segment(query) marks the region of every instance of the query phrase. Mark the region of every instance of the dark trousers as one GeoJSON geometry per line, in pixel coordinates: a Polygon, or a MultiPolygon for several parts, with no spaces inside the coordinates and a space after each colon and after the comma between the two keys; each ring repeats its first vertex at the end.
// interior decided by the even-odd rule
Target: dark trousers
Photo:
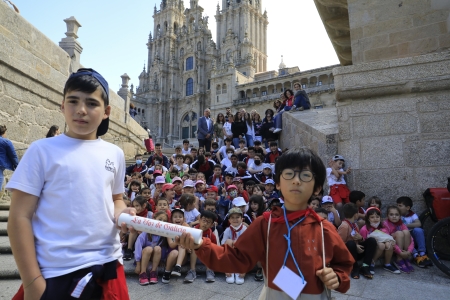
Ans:
{"type": "Polygon", "coordinates": [[[210,152],[211,146],[211,139],[198,139],[199,144],[199,148],[204,148],[205,150],[205,152],[210,152]]]}
{"type": "Polygon", "coordinates": [[[345,243],[349,251],[352,255],[355,260],[354,268],[359,266],[357,262],[359,259],[363,259],[363,263],[369,265],[371,264],[377,248],[377,243],[375,239],[373,238],[369,238],[362,242],[359,242],[359,246],[360,245],[364,247],[364,252],[362,253],[358,253],[357,250],[357,244],[352,240],[348,241],[345,243]]]}

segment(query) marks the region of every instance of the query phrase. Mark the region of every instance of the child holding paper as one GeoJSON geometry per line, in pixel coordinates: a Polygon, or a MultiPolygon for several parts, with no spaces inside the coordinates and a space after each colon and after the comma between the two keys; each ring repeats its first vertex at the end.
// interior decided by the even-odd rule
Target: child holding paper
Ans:
{"type": "Polygon", "coordinates": [[[267,281],[259,299],[287,299],[288,295],[297,300],[302,292],[306,296],[321,295],[325,297],[326,292],[324,288],[336,290],[343,293],[350,288],[350,280],[348,275],[352,269],[354,260],[334,227],[331,223],[326,222],[308,207],[307,203],[314,191],[319,191],[324,183],[326,175],[323,162],[315,153],[308,149],[302,148],[293,148],[278,158],[276,163],[275,180],[277,188],[283,193],[284,207],[273,207],[272,212],[266,212],[262,218],[258,218],[247,229],[232,247],[228,245],[216,246],[206,237],[197,245],[189,234],[184,234],[176,239],[179,244],[188,249],[194,249],[198,258],[210,268],[225,273],[232,272],[245,273],[251,271],[258,261],[262,264],[267,281]],[[292,245],[298,246],[289,247],[285,235],[290,239],[292,245]]]}
{"type": "MultiPolygon", "coordinates": [[[[118,216],[122,213],[135,214],[135,208],[127,208],[123,200],[125,171],[125,160],[123,150],[99,138],[107,133],[111,108],[109,104],[109,89],[107,81],[97,72],[91,69],[81,69],[70,75],[64,87],[61,110],[68,127],[68,131],[56,137],[37,140],[31,144],[19,164],[6,188],[12,192],[12,196],[8,224],[8,235],[23,284],[13,299],[45,298],[50,295],[55,299],[66,299],[68,295],[87,298],[118,299],[129,299],[123,268],[121,263],[122,253],[117,227],[118,216]],[[74,289],[73,283],[81,283],[83,278],[91,282],[83,288],[74,289]],[[99,276],[91,271],[103,266],[104,276],[99,276]]],[[[126,224],[120,224],[125,233],[126,224]]]]}

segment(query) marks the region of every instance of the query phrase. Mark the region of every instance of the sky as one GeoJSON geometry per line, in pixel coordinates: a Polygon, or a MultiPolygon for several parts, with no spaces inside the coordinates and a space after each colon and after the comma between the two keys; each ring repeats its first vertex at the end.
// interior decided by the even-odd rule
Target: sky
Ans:
{"type": "MultiPolygon", "coordinates": [[[[130,83],[138,86],[138,77],[147,61],[148,50],[146,45],[149,33],[153,30],[153,14],[155,3],[159,11],[160,0],[129,0],[125,1],[111,0],[79,0],[75,1],[61,0],[46,0],[42,1],[22,0],[11,0],[19,9],[22,16],[35,27],[57,44],[65,37],[66,27],[64,19],[74,16],[82,26],[78,31],[78,40],[83,48],[81,56],[81,64],[85,67],[93,68],[102,74],[108,81],[111,89],[117,92],[121,85],[121,75],[127,73],[131,79],[130,83]]],[[[283,54],[285,64],[289,67],[298,66],[301,71],[327,66],[339,63],[338,59],[319,16],[313,0],[261,0],[263,9],[267,10],[269,23],[268,28],[268,70],[277,70],[283,54]]],[[[209,27],[216,42],[216,25],[214,17],[218,0],[199,0],[199,5],[204,8],[204,15],[209,16],[209,27]]],[[[189,7],[189,0],[184,0],[186,9],[189,7]]]]}

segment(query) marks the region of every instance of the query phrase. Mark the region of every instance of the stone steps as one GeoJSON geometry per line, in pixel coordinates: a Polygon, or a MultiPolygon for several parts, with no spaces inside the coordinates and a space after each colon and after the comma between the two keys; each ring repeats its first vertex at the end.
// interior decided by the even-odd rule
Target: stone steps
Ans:
{"type": "Polygon", "coordinates": [[[7,236],[7,223],[5,222],[0,222],[0,236],[7,236]]]}
{"type": "Polygon", "coordinates": [[[4,210],[0,210],[0,222],[6,222],[8,221],[9,211],[4,210]]]}
{"type": "Polygon", "coordinates": [[[11,248],[10,242],[8,236],[0,236],[0,254],[10,254],[12,253],[11,248]]]}

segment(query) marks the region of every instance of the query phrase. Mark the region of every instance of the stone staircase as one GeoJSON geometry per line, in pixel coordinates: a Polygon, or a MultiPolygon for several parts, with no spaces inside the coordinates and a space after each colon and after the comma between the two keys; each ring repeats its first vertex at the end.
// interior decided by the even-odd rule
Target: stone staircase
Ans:
{"type": "Polygon", "coordinates": [[[0,203],[0,265],[2,266],[0,269],[0,279],[13,278],[19,279],[19,273],[14,260],[12,253],[10,244],[9,239],[7,235],[7,224],[9,213],[9,203],[0,203]]]}

